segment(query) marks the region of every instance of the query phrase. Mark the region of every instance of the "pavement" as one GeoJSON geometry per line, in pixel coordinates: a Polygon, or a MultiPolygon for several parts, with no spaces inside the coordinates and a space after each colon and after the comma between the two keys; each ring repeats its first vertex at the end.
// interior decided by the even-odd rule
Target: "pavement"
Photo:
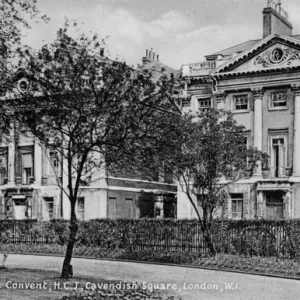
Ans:
{"type": "MultiPolygon", "coordinates": [[[[139,282],[146,286],[151,288],[154,284],[159,284],[160,289],[167,289],[170,294],[181,296],[183,300],[214,300],[219,299],[242,300],[296,300],[300,299],[300,281],[296,280],[275,278],[235,273],[171,266],[125,262],[86,259],[80,258],[73,258],[72,263],[75,277],[79,275],[102,279],[113,280],[120,280],[128,282],[139,282]]],[[[52,270],[60,272],[62,266],[63,258],[59,257],[9,254],[6,264],[8,268],[23,268],[52,270]]]]}

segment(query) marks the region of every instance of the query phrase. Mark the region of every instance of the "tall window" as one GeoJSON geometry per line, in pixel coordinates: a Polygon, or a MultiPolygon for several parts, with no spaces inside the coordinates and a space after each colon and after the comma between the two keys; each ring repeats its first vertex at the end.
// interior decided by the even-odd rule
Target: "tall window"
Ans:
{"type": "Polygon", "coordinates": [[[199,109],[201,112],[205,112],[209,110],[211,107],[211,100],[210,98],[208,99],[198,99],[199,103],[199,109]]]}
{"type": "Polygon", "coordinates": [[[58,156],[56,152],[50,152],[50,175],[54,175],[58,176],[59,168],[59,161],[58,156]]]}
{"type": "Polygon", "coordinates": [[[31,183],[30,180],[33,176],[33,158],[32,154],[23,154],[22,157],[22,170],[23,184],[25,184],[27,185],[31,183]]]}
{"type": "Polygon", "coordinates": [[[248,110],[248,95],[246,94],[242,94],[244,95],[236,95],[233,97],[234,101],[234,110],[248,110]]]}
{"type": "Polygon", "coordinates": [[[243,194],[231,194],[231,210],[232,218],[235,219],[239,219],[243,218],[243,194]]]}
{"type": "Polygon", "coordinates": [[[287,107],[287,91],[276,91],[271,93],[271,106],[272,108],[281,107],[287,107]]]}
{"type": "Polygon", "coordinates": [[[45,219],[48,220],[46,219],[50,220],[54,219],[55,214],[54,209],[54,201],[52,197],[46,197],[48,198],[44,198],[45,204],[45,219]]]}
{"type": "Polygon", "coordinates": [[[85,204],[84,197],[80,197],[79,199],[78,197],[77,208],[77,218],[80,220],[84,220],[84,210],[85,204]]]}
{"type": "Polygon", "coordinates": [[[281,177],[285,175],[285,151],[286,153],[285,147],[284,138],[273,138],[272,141],[272,155],[271,159],[273,160],[274,172],[274,176],[277,177],[281,177]]]}
{"type": "Polygon", "coordinates": [[[5,184],[5,180],[7,177],[7,155],[5,154],[1,155],[0,156],[0,185],[5,184]]]}
{"type": "Polygon", "coordinates": [[[133,201],[133,199],[131,198],[125,198],[125,205],[124,218],[132,218],[133,201]]]}

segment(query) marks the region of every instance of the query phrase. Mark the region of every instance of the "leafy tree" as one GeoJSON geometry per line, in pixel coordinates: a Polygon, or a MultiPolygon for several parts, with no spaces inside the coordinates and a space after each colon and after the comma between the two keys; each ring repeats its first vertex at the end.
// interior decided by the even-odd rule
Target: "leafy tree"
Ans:
{"type": "MultiPolygon", "coordinates": [[[[21,43],[22,31],[25,29],[30,29],[30,21],[34,19],[35,21],[42,20],[46,21],[47,17],[41,14],[36,5],[37,1],[35,0],[30,1],[24,0],[0,0],[0,96],[4,96],[5,93],[13,87],[13,82],[12,78],[15,71],[16,62],[15,58],[21,55],[24,49],[21,43]]],[[[0,101],[0,135],[5,134],[8,138],[11,128],[11,111],[7,111],[3,101],[0,101]]]]}
{"type": "Polygon", "coordinates": [[[139,165],[156,153],[157,143],[165,133],[168,124],[175,121],[174,115],[165,112],[172,110],[173,104],[165,98],[171,94],[174,84],[164,76],[156,84],[151,78],[151,74],[147,72],[140,72],[129,67],[124,63],[109,60],[102,55],[102,49],[103,41],[99,41],[98,37],[81,34],[76,38],[71,38],[69,34],[70,27],[67,25],[58,32],[57,40],[52,44],[44,47],[37,53],[26,53],[26,72],[33,82],[31,90],[24,92],[23,97],[12,103],[16,119],[19,123],[36,137],[44,148],[56,153],[63,159],[63,172],[67,182],[61,183],[58,177],[57,182],[70,201],[70,233],[61,276],[67,279],[78,227],[75,206],[79,195],[81,186],[90,184],[99,178],[99,170],[105,166],[106,170],[115,171],[121,168],[129,171],[133,170],[132,166],[139,165]]]}
{"type": "Polygon", "coordinates": [[[1,85],[7,82],[11,75],[10,71],[13,69],[11,65],[12,61],[15,57],[17,53],[17,49],[21,47],[21,43],[22,31],[25,29],[30,29],[30,20],[34,19],[38,20],[42,19],[47,21],[47,17],[41,14],[37,8],[36,3],[38,2],[35,0],[30,1],[24,0],[1,0],[0,3],[0,58],[1,56],[0,65],[0,81],[1,85]]]}
{"type": "Polygon", "coordinates": [[[227,197],[226,188],[228,185],[251,174],[259,161],[264,163],[267,159],[267,155],[251,147],[247,148],[245,141],[245,128],[238,124],[230,113],[211,109],[209,111],[196,116],[187,115],[182,117],[182,120],[175,125],[168,135],[164,136],[163,144],[169,146],[162,150],[159,160],[163,158],[164,162],[173,170],[182,190],[186,195],[194,209],[199,220],[203,235],[209,249],[212,254],[216,253],[212,237],[212,229],[213,219],[220,216],[226,212],[227,197]]]}

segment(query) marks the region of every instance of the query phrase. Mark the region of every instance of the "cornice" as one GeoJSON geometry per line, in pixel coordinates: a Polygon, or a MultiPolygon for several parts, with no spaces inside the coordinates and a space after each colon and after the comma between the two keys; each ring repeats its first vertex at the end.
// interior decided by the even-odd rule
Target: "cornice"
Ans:
{"type": "Polygon", "coordinates": [[[212,73],[214,76],[223,72],[234,67],[238,66],[243,63],[246,59],[250,59],[252,58],[257,54],[261,53],[266,47],[271,46],[279,41],[283,44],[287,46],[291,46],[292,45],[300,50],[300,41],[290,37],[281,36],[277,34],[273,34],[263,40],[247,51],[245,51],[238,56],[234,58],[228,62],[225,63],[218,68],[212,73]]]}

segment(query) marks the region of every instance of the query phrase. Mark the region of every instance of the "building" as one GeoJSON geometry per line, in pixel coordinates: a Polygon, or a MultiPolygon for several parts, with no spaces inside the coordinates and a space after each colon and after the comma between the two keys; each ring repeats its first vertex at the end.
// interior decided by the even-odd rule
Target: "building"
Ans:
{"type": "MultiPolygon", "coordinates": [[[[261,39],[247,41],[232,47],[206,56],[206,61],[182,66],[182,74],[186,80],[186,92],[191,95],[191,100],[184,103],[183,111],[204,111],[212,107],[231,111],[238,122],[247,128],[247,144],[267,153],[270,157],[268,166],[260,166],[250,178],[246,178],[228,186],[228,192],[230,196],[229,207],[229,213],[232,218],[266,218],[275,219],[300,217],[300,35],[294,35],[292,31],[293,27],[288,18],[288,13],[282,8],[281,1],[269,1],[263,11],[263,34],[261,39]]],[[[178,218],[190,218],[195,217],[192,207],[185,198],[183,193],[178,194],[178,218]]]]}
{"type": "MultiPolygon", "coordinates": [[[[48,220],[60,218],[69,219],[70,215],[70,203],[68,198],[58,186],[57,179],[65,186],[67,182],[63,170],[63,162],[57,153],[42,148],[34,136],[25,133],[18,125],[14,124],[10,139],[2,138],[0,146],[0,220],[7,219],[29,219],[48,220]]],[[[88,186],[82,186],[76,209],[78,219],[85,220],[100,218],[125,218],[154,217],[175,217],[176,211],[176,198],[177,188],[169,174],[160,173],[151,181],[124,174],[108,174],[104,168],[100,172],[99,180],[88,186]]],[[[14,87],[10,92],[3,92],[0,100],[9,100],[18,97],[29,88],[31,82],[25,72],[20,70],[12,80],[14,87]]],[[[157,79],[159,74],[166,71],[169,75],[174,71],[159,62],[158,57],[148,50],[145,58],[144,56],[142,69],[147,69],[154,74],[154,79],[157,79]]]]}

